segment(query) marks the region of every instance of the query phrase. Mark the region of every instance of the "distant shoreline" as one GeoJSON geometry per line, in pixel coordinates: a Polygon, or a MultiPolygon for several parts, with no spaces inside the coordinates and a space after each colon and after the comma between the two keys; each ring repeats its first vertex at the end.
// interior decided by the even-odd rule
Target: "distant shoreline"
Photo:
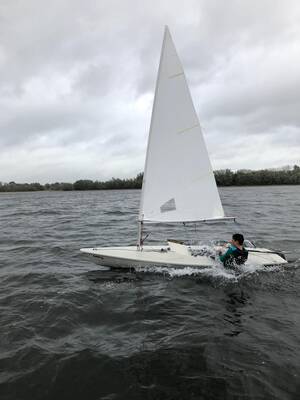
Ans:
{"type": "MultiPolygon", "coordinates": [[[[44,193],[65,192],[74,192],[91,191],[95,192],[100,191],[98,192],[105,191],[114,191],[141,190],[141,188],[124,188],[120,189],[99,189],[77,190],[69,190],[67,191],[59,189],[43,190],[14,190],[16,191],[11,190],[3,191],[5,190],[0,190],[0,196],[2,195],[1,194],[22,193],[44,193]]],[[[278,187],[283,186],[281,187],[296,186],[300,186],[300,184],[262,184],[261,185],[257,184],[258,185],[232,185],[220,186],[220,185],[217,187],[224,188],[247,188],[254,187],[252,188],[259,187],[278,187]]]]}
{"type": "MultiPolygon", "coordinates": [[[[239,186],[237,187],[248,186],[267,186],[290,185],[300,185],[300,167],[296,165],[288,169],[276,170],[239,170],[235,172],[228,169],[224,170],[219,170],[214,172],[217,186],[222,187],[239,186]]],[[[39,183],[18,183],[14,182],[4,183],[0,182],[0,192],[22,192],[45,191],[72,191],[95,190],[112,190],[135,189],[142,189],[143,174],[141,173],[134,178],[126,179],[117,179],[113,178],[107,181],[79,180],[73,183],[59,182],[49,184],[49,183],[43,185],[39,183]]]]}

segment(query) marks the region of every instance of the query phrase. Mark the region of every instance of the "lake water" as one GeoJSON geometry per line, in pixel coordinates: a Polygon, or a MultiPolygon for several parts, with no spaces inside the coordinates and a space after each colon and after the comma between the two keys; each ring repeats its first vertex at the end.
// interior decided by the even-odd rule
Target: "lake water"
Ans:
{"type": "Polygon", "coordinates": [[[237,275],[218,267],[197,272],[189,268],[161,273],[157,270],[132,272],[111,271],[100,267],[91,258],[78,252],[81,247],[135,244],[137,233],[136,220],[140,191],[0,193],[1,252],[0,285],[0,398],[24,400],[73,399],[179,399],[299,399],[300,392],[300,186],[266,187],[221,188],[220,192],[227,216],[238,216],[238,225],[232,223],[183,227],[151,225],[149,243],[159,242],[169,237],[177,238],[188,237],[206,241],[210,238],[230,239],[231,233],[241,231],[258,245],[283,250],[290,261],[287,266],[260,270],[254,267],[237,275]]]}

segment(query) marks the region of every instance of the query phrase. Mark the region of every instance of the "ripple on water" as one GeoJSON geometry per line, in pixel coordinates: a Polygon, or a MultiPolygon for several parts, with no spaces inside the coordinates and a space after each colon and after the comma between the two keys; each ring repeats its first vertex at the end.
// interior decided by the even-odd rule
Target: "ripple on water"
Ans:
{"type": "Polygon", "coordinates": [[[136,217],[140,195],[140,191],[20,193],[0,196],[0,220],[2,228],[0,278],[0,397],[5,400],[16,399],[154,399],[296,399],[299,393],[300,347],[299,337],[300,267],[299,187],[279,187],[261,188],[222,188],[221,194],[226,214],[239,216],[239,224],[201,225],[175,229],[173,225],[151,227],[150,243],[160,243],[167,237],[206,239],[210,237],[228,239],[233,231],[241,230],[264,247],[279,248],[287,253],[291,263],[283,267],[261,268],[251,266],[234,271],[224,269],[221,265],[200,270],[194,268],[166,269],[159,267],[141,268],[136,271],[113,271],[99,266],[79,252],[80,247],[130,244],[136,241],[136,217]]]}

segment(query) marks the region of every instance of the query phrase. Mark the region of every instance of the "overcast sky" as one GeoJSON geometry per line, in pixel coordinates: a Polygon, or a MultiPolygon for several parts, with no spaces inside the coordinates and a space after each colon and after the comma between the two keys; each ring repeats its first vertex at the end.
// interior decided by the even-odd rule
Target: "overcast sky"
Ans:
{"type": "Polygon", "coordinates": [[[164,27],[168,24],[184,68],[198,114],[214,169],[264,168],[300,164],[300,2],[296,0],[226,0],[169,1],[101,0],[0,0],[0,181],[33,182],[74,181],[78,179],[108,179],[112,177],[131,177],[143,170],[153,96],[164,27]]]}

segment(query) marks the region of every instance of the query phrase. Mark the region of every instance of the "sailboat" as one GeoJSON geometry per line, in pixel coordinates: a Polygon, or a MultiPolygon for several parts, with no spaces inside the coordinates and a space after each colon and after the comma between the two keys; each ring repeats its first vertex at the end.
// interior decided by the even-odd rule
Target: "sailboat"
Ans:
{"type": "MultiPolygon", "coordinates": [[[[169,240],[165,246],[144,246],[143,231],[145,223],[183,223],[233,220],[233,217],[226,217],[224,212],[198,118],[196,113],[183,69],[168,28],[166,26],[163,40],[154,99],[143,179],[141,199],[138,220],[138,238],[136,246],[120,247],[82,248],[81,252],[97,257],[101,265],[105,266],[123,268],[154,265],[159,266],[184,267],[188,266],[201,268],[216,265],[216,260],[210,255],[197,252],[197,248],[176,240],[169,240]]],[[[257,265],[274,265],[287,263],[282,254],[266,249],[255,248],[251,247],[247,263],[257,265]]]]}

